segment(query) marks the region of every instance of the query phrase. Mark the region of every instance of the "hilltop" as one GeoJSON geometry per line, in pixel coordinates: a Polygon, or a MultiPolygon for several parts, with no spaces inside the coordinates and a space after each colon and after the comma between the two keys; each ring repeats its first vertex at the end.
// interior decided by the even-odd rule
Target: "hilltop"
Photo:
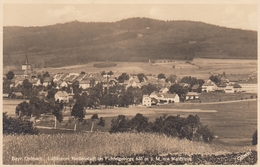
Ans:
{"type": "Polygon", "coordinates": [[[248,59],[257,58],[257,32],[253,31],[229,28],[212,25],[200,22],[188,21],[163,21],[145,18],[132,18],[110,23],[104,22],[88,22],[88,23],[76,21],[66,23],[40,27],[23,27],[13,26],[3,27],[3,60],[4,66],[19,66],[23,63],[26,53],[35,68],[48,67],[57,67],[69,65],[83,64],[96,61],[147,61],[150,59],[162,59],[164,58],[171,59],[192,60],[194,57],[248,59]]]}

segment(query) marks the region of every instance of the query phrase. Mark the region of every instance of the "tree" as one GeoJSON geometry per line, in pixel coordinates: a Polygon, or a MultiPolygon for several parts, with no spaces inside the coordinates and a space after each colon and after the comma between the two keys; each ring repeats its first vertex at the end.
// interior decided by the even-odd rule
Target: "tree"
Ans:
{"type": "Polygon", "coordinates": [[[14,77],[15,76],[13,71],[8,71],[7,75],[6,73],[6,77],[8,80],[12,80],[14,77]]]}
{"type": "Polygon", "coordinates": [[[25,116],[23,115],[30,116],[32,115],[32,111],[30,109],[29,103],[28,103],[25,101],[24,101],[19,104],[17,106],[15,110],[16,115],[20,117],[25,116]]]}
{"type": "Polygon", "coordinates": [[[114,73],[111,71],[110,70],[107,74],[107,75],[112,76],[114,73]]]}
{"type": "MultiPolygon", "coordinates": [[[[85,106],[84,108],[85,104],[84,101],[80,96],[79,99],[77,99],[75,104],[72,109],[71,116],[73,116],[75,120],[79,121],[80,122],[82,122],[84,118],[86,113],[85,110],[85,106]]],[[[76,121],[75,122],[74,131],[76,131],[76,121]]]]}
{"type": "Polygon", "coordinates": [[[3,134],[29,134],[34,135],[39,133],[39,131],[38,129],[34,127],[32,122],[23,120],[19,118],[16,118],[8,117],[6,112],[4,112],[3,115],[3,134]]]}
{"type": "Polygon", "coordinates": [[[30,80],[26,79],[22,82],[22,85],[23,89],[31,90],[32,88],[32,84],[28,81],[30,80]]]}
{"type": "Polygon", "coordinates": [[[165,77],[166,79],[165,74],[161,73],[159,74],[158,75],[158,79],[165,79],[165,77]]]}
{"type": "Polygon", "coordinates": [[[95,123],[98,119],[98,114],[93,114],[91,118],[92,121],[91,132],[93,132],[94,125],[95,123]]]}
{"type": "Polygon", "coordinates": [[[142,93],[144,95],[148,94],[149,96],[152,92],[157,91],[158,91],[158,88],[154,85],[149,83],[148,85],[145,85],[141,87],[142,93]]]}
{"type": "Polygon", "coordinates": [[[54,97],[57,91],[55,89],[51,89],[48,91],[47,98],[48,99],[54,99],[54,97]]]}
{"type": "Polygon", "coordinates": [[[188,92],[188,89],[186,88],[184,88],[178,84],[175,84],[171,86],[169,90],[169,92],[173,94],[174,93],[178,94],[178,95],[180,98],[180,100],[184,101],[186,93],[188,92]]]}
{"type": "Polygon", "coordinates": [[[208,78],[216,84],[219,84],[220,80],[220,78],[216,75],[212,75],[208,78]]]}
{"type": "Polygon", "coordinates": [[[100,117],[98,124],[100,126],[104,127],[105,125],[105,119],[104,121],[103,117],[100,117]]]}
{"type": "Polygon", "coordinates": [[[166,79],[166,83],[167,82],[175,83],[177,78],[177,76],[172,74],[166,79]]]}
{"type": "Polygon", "coordinates": [[[128,124],[131,131],[142,132],[147,132],[151,131],[150,128],[149,119],[141,114],[139,113],[137,113],[134,118],[131,119],[128,124]]]}
{"type": "Polygon", "coordinates": [[[106,75],[106,73],[107,72],[103,71],[101,73],[102,76],[106,75]]]}
{"type": "Polygon", "coordinates": [[[132,98],[133,104],[140,104],[142,101],[142,90],[139,88],[138,87],[134,87],[130,86],[129,88],[128,86],[127,93],[132,96],[133,100],[132,98]]]}
{"type": "Polygon", "coordinates": [[[81,93],[81,89],[79,87],[79,81],[75,80],[77,81],[75,81],[72,83],[72,87],[74,94],[78,94],[81,93]]]}
{"type": "Polygon", "coordinates": [[[86,74],[83,70],[80,74],[86,74]]]}
{"type": "Polygon", "coordinates": [[[130,78],[128,74],[124,73],[122,73],[118,78],[118,82],[120,83],[124,83],[126,80],[130,80],[128,79],[130,78]]]}
{"type": "Polygon", "coordinates": [[[146,78],[146,76],[142,73],[138,73],[137,75],[139,82],[144,82],[146,78]]]}
{"type": "Polygon", "coordinates": [[[45,114],[47,112],[46,107],[46,103],[44,103],[44,101],[37,97],[34,97],[30,99],[29,102],[29,107],[31,111],[32,115],[33,116],[34,116],[38,118],[40,115],[41,114],[45,114]]]}
{"type": "Polygon", "coordinates": [[[59,103],[55,102],[50,102],[46,104],[46,110],[48,110],[54,117],[55,122],[54,127],[55,130],[57,126],[57,121],[61,122],[63,121],[63,117],[62,113],[63,105],[59,103]]]}
{"type": "Polygon", "coordinates": [[[130,121],[124,116],[126,115],[118,115],[118,117],[117,118],[113,118],[111,121],[111,128],[109,132],[112,133],[122,132],[126,132],[129,131],[128,125],[128,121],[130,121]]]}

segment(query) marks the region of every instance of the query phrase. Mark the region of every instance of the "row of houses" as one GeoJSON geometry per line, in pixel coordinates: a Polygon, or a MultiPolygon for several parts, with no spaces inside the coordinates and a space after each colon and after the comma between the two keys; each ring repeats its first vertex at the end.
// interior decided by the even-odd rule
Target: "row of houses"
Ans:
{"type": "Polygon", "coordinates": [[[221,80],[220,84],[216,84],[212,81],[211,80],[207,80],[202,86],[202,91],[205,92],[212,92],[216,91],[228,93],[244,92],[251,93],[257,93],[258,89],[257,80],[256,78],[250,78],[247,80],[242,80],[244,81],[238,80],[233,80],[235,79],[229,80],[230,79],[221,80]]]}

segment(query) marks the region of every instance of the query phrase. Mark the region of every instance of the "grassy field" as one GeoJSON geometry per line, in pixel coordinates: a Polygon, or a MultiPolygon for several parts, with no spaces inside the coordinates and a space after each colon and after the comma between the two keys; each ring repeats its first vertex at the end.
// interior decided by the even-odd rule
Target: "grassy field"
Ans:
{"type": "MultiPolygon", "coordinates": [[[[197,114],[200,118],[202,123],[209,126],[209,127],[219,138],[214,140],[217,143],[221,143],[229,145],[243,146],[247,145],[247,146],[251,145],[251,137],[257,127],[257,100],[252,101],[238,100],[234,103],[214,103],[210,104],[204,103],[183,103],[172,105],[165,105],[161,107],[155,107],[151,108],[141,107],[119,108],[108,109],[102,110],[87,110],[87,115],[85,116],[86,122],[83,124],[78,126],[78,130],[90,131],[91,127],[91,122],[90,117],[94,114],[98,114],[99,117],[104,117],[106,123],[104,127],[98,126],[94,126],[94,131],[100,131],[105,132],[109,131],[111,123],[112,118],[116,117],[120,114],[126,115],[130,119],[136,115],[136,113],[140,113],[149,118],[150,121],[154,121],[158,117],[164,114],[172,115],[176,115],[178,114],[186,118],[190,114],[195,115],[197,114]]],[[[9,116],[15,115],[14,113],[16,105],[23,101],[21,100],[4,100],[4,110],[2,111],[7,111],[9,116]]],[[[73,129],[74,125],[74,122],[68,123],[70,116],[69,110],[63,114],[64,116],[64,121],[58,124],[58,128],[62,128],[73,129]]],[[[43,121],[36,124],[40,126],[44,126],[53,127],[54,121],[43,121]]],[[[42,133],[54,133],[50,130],[42,130],[42,133]]]]}
{"type": "MultiPolygon", "coordinates": [[[[191,61],[191,64],[185,63],[185,61],[177,60],[172,63],[159,63],[152,65],[147,62],[117,62],[117,66],[113,67],[99,68],[92,66],[96,63],[91,63],[82,65],[78,65],[62,67],[58,68],[53,68],[37,69],[40,71],[47,71],[55,73],[61,72],[65,73],[70,72],[79,72],[84,71],[88,73],[94,73],[104,71],[113,71],[115,75],[119,75],[125,72],[129,74],[137,74],[139,73],[152,74],[157,76],[159,73],[163,73],[167,75],[174,74],[178,76],[178,77],[189,76],[195,77],[203,79],[208,79],[212,73],[218,73],[222,74],[225,71],[226,74],[246,74],[250,75],[257,72],[257,60],[231,59],[202,59],[198,58],[191,61]],[[173,64],[175,67],[173,70],[173,64]]],[[[4,74],[8,72],[8,71],[13,69],[10,67],[5,67],[3,70],[4,74]]]]}
{"type": "Polygon", "coordinates": [[[97,158],[101,158],[106,156],[111,157],[119,156],[123,157],[141,155],[139,154],[145,155],[156,156],[164,154],[172,154],[177,153],[180,155],[185,154],[189,155],[196,154],[220,154],[234,152],[243,152],[251,149],[256,151],[256,147],[227,147],[223,145],[211,145],[200,142],[193,142],[186,140],[179,140],[177,139],[155,134],[148,134],[120,133],[116,134],[102,133],[78,133],[76,134],[61,134],[47,135],[47,134],[27,136],[21,136],[9,135],[3,137],[3,164],[13,165],[14,164],[47,164],[51,165],[56,164],[67,164],[69,163],[78,164],[77,160],[73,161],[73,157],[97,158]],[[68,158],[68,160],[53,160],[53,157],[68,158]],[[35,159],[28,160],[29,156],[35,159]]]}

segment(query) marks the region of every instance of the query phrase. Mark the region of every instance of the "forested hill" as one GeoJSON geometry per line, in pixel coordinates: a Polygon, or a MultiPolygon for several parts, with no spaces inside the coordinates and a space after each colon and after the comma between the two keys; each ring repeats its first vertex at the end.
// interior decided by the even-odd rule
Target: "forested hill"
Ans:
{"type": "Polygon", "coordinates": [[[36,67],[59,66],[81,64],[94,61],[148,61],[148,59],[170,58],[171,59],[191,59],[195,56],[200,57],[223,58],[257,58],[257,31],[251,31],[221,27],[200,22],[186,21],[163,21],[145,18],[131,18],[111,23],[101,22],[90,22],[88,23],[75,21],[67,23],[40,27],[3,27],[3,33],[4,65],[20,65],[24,61],[26,53],[31,63],[36,67]]]}

